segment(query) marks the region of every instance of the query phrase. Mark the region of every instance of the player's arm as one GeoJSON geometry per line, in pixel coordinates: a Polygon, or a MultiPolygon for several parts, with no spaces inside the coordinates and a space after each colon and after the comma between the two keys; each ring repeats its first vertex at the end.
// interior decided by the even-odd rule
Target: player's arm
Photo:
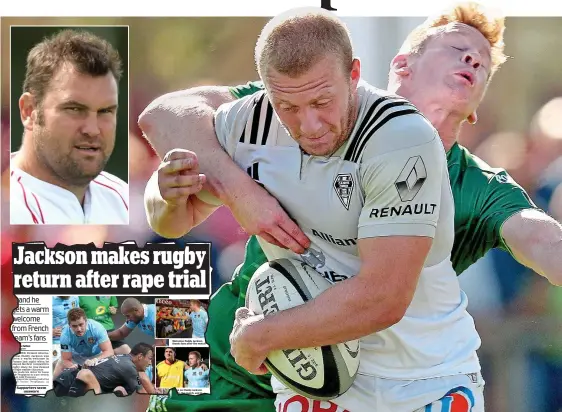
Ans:
{"type": "Polygon", "coordinates": [[[216,204],[209,204],[191,195],[186,187],[180,187],[180,179],[187,180],[177,172],[187,171],[197,163],[197,171],[205,175],[205,186],[219,199],[226,200],[231,192],[227,187],[234,188],[237,176],[239,181],[245,180],[255,184],[242,170],[235,165],[219,144],[214,133],[213,121],[215,110],[222,104],[235,100],[227,87],[206,86],[170,93],[156,99],[141,113],[138,123],[144,135],[164,161],[168,160],[168,165],[162,164],[158,171],[154,173],[149,181],[145,195],[145,202],[149,224],[154,231],[167,238],[181,237],[204,220],[217,208],[216,204]],[[178,180],[175,187],[170,187],[168,191],[178,193],[177,201],[162,191],[165,178],[178,180]],[[228,177],[235,177],[232,181],[228,183],[228,177]],[[193,157],[188,151],[198,154],[193,157]],[[173,150],[179,147],[186,150],[173,150]]]}
{"type": "Polygon", "coordinates": [[[154,394],[158,393],[155,387],[150,380],[148,376],[144,371],[140,371],[139,373],[138,371],[138,379],[141,385],[141,389],[137,392],[142,393],[154,394]]]}
{"type": "Polygon", "coordinates": [[[63,365],[64,368],[72,368],[77,367],[77,364],[74,363],[72,357],[72,353],[70,352],[66,352],[61,350],[61,358],[63,365]]]}
{"type": "Polygon", "coordinates": [[[100,359],[107,358],[114,355],[114,351],[110,340],[108,338],[107,340],[99,344],[99,347],[101,351],[102,352],[95,356],[97,357],[95,358],[100,359]]]}
{"type": "Polygon", "coordinates": [[[70,338],[69,334],[68,327],[65,327],[61,336],[60,340],[61,350],[61,359],[64,368],[73,368],[78,366],[73,362],[71,349],[70,342],[70,338]]]}
{"type": "Polygon", "coordinates": [[[124,324],[119,328],[113,331],[108,333],[108,336],[111,341],[116,341],[125,339],[131,333],[135,326],[135,325],[129,322],[127,322],[124,324]]]}
{"type": "Polygon", "coordinates": [[[258,234],[272,243],[288,247],[300,254],[310,243],[306,237],[271,196],[232,161],[231,154],[225,152],[217,138],[214,122],[215,112],[220,105],[236,100],[227,87],[200,87],[161,96],[149,105],[139,118],[139,125],[164,162],[149,180],[145,194],[145,206],[149,223],[152,229],[164,237],[177,238],[187,233],[204,220],[221,204],[228,206],[241,226],[250,234],[258,234]],[[200,191],[199,184],[189,184],[187,176],[188,172],[193,175],[201,173],[205,176],[203,181],[205,190],[196,197],[192,195],[200,191]]]}
{"type": "Polygon", "coordinates": [[[553,285],[562,286],[562,228],[561,224],[540,210],[532,209],[526,209],[515,214],[505,221],[501,229],[503,239],[513,255],[519,262],[532,269],[537,273],[547,278],[553,285]]]}
{"type": "MultiPolygon", "coordinates": [[[[443,175],[446,170],[445,152],[433,127],[420,116],[410,115],[409,120],[398,116],[396,121],[389,122],[377,132],[386,134],[365,149],[361,169],[361,185],[365,195],[365,203],[359,220],[358,246],[361,263],[359,272],[356,276],[336,284],[312,300],[300,306],[273,314],[247,328],[249,336],[241,343],[259,346],[256,352],[264,356],[272,350],[328,345],[359,338],[388,328],[401,320],[412,300],[424,264],[433,265],[449,259],[450,249],[445,248],[439,256],[427,257],[435,235],[441,204],[441,191],[444,184],[443,175]],[[409,179],[407,187],[396,186],[395,182],[400,181],[407,168],[406,178],[426,175],[426,179],[413,186],[409,179]],[[423,212],[393,215],[387,212],[392,208],[406,207],[423,212]],[[392,143],[400,148],[390,148],[381,154],[375,146],[383,146],[392,143]]],[[[259,365],[252,364],[254,372],[259,365]]]]}
{"type": "Polygon", "coordinates": [[[498,247],[509,252],[516,260],[545,277],[553,284],[562,286],[562,228],[560,224],[541,210],[537,208],[523,188],[514,181],[503,169],[491,176],[484,171],[472,168],[468,177],[474,181],[473,190],[473,202],[469,201],[468,207],[474,210],[472,218],[473,224],[471,231],[476,239],[481,239],[493,247],[498,247]]]}

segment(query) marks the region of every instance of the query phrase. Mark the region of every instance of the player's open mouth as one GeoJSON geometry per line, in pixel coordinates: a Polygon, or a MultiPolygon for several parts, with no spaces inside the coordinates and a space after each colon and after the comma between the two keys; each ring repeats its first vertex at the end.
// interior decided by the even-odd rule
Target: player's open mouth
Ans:
{"type": "Polygon", "coordinates": [[[460,77],[461,77],[469,82],[471,86],[474,85],[474,77],[472,73],[468,72],[459,72],[455,74],[460,77]]]}

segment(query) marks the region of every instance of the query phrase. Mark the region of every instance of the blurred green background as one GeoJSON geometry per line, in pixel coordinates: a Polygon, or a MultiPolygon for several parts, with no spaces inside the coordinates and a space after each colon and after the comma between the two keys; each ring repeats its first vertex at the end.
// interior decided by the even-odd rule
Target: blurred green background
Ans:
{"type": "Polygon", "coordinates": [[[11,105],[11,151],[14,152],[18,150],[21,144],[23,129],[18,108],[18,101],[23,91],[23,84],[25,76],[27,55],[32,47],[39,42],[63,29],[70,28],[78,30],[86,30],[107,40],[117,49],[121,57],[123,65],[123,74],[119,84],[119,109],[117,117],[116,143],[114,151],[108,162],[105,171],[112,173],[128,183],[128,91],[129,87],[128,46],[128,26],[98,27],[33,26],[13,26],[11,30],[11,63],[10,67],[11,87],[10,99],[11,105]]]}

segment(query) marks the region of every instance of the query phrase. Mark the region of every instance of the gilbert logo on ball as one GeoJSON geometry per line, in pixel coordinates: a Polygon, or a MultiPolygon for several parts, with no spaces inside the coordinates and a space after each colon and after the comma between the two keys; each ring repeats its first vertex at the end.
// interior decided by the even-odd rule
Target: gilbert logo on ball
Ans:
{"type": "MultiPolygon", "coordinates": [[[[265,363],[271,373],[282,383],[296,392],[311,399],[324,400],[334,399],[347,391],[351,386],[356,376],[359,365],[359,339],[348,342],[320,347],[280,350],[269,353],[265,363]]],[[[251,279],[246,297],[246,305],[253,313],[268,316],[281,311],[304,304],[333,285],[307,263],[291,259],[280,259],[265,263],[259,268],[251,279]]]]}

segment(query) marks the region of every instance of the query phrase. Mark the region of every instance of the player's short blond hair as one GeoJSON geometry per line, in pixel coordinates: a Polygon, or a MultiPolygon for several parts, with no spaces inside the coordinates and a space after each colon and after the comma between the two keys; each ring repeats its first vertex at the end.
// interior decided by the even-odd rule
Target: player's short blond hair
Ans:
{"type": "Polygon", "coordinates": [[[299,76],[305,73],[322,59],[331,55],[339,56],[346,72],[350,72],[352,68],[353,56],[353,48],[350,34],[345,24],[331,12],[318,8],[308,7],[291,10],[275,17],[268,22],[263,29],[257,41],[255,49],[255,63],[261,79],[266,83],[268,70],[273,69],[279,73],[293,77],[299,76]]]}
{"type": "Polygon", "coordinates": [[[477,29],[486,39],[489,43],[491,47],[491,57],[492,61],[491,74],[492,76],[507,59],[504,53],[505,44],[504,43],[505,17],[493,14],[491,10],[487,10],[480,4],[473,2],[460,3],[436,16],[430,17],[423,23],[417,27],[410,33],[400,49],[400,54],[421,54],[426,43],[433,35],[440,33],[438,29],[451,23],[462,23],[477,29]]]}

